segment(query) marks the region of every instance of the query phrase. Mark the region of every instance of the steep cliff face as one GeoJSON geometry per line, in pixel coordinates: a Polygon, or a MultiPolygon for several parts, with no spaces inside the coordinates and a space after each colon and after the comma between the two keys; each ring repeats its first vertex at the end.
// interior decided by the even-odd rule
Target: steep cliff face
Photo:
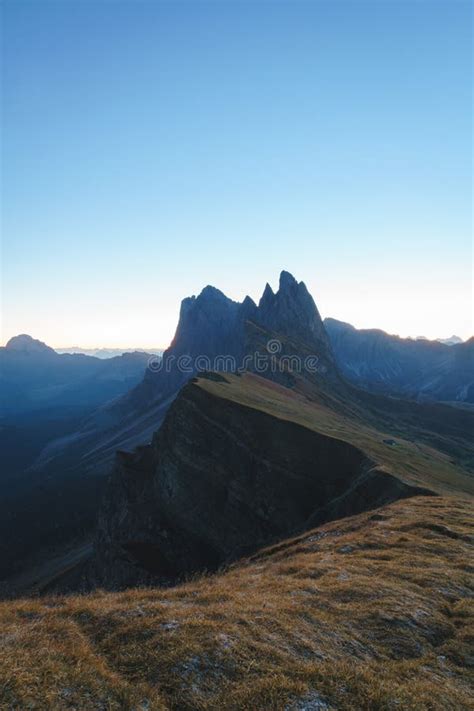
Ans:
{"type": "MultiPolygon", "coordinates": [[[[184,575],[207,569],[212,570],[268,543],[325,521],[363,510],[422,491],[381,470],[361,450],[347,442],[320,434],[296,423],[212,394],[197,381],[187,385],[177,398],[150,446],[140,448],[132,454],[119,454],[109,485],[100,519],[96,548],[95,571],[97,583],[114,588],[145,582],[175,580],[184,575]]],[[[226,378],[220,375],[209,375],[213,378],[226,378]]]]}

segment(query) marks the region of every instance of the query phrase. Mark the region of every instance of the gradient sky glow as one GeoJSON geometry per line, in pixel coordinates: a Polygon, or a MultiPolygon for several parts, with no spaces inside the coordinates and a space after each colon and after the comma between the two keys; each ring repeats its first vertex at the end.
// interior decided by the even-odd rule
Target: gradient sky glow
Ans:
{"type": "Polygon", "coordinates": [[[23,331],[54,346],[113,347],[167,345],[174,332],[181,298],[211,283],[239,301],[248,293],[257,300],[267,280],[274,286],[283,267],[306,282],[322,313],[364,327],[377,327],[402,335],[439,337],[472,335],[471,148],[471,4],[460,0],[380,0],[169,2],[102,0],[3,0],[3,271],[2,342],[23,331]]]}

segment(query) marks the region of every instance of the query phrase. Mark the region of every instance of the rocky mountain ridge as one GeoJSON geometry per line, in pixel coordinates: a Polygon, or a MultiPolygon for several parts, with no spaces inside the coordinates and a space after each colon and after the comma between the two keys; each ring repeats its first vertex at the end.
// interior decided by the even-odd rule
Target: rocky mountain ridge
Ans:
{"type": "Polygon", "coordinates": [[[94,585],[115,589],[137,584],[168,583],[203,570],[212,571],[268,544],[333,519],[363,511],[408,496],[433,493],[428,489],[408,483],[382,469],[361,450],[344,440],[301,426],[291,419],[280,419],[278,408],[272,413],[234,401],[233,394],[245,386],[265,398],[277,391],[283,403],[292,393],[282,386],[268,385],[258,376],[248,374],[244,376],[208,374],[186,385],[170,408],[151,444],[139,448],[133,453],[119,453],[104,499],[95,547],[94,585]],[[215,381],[220,386],[219,397],[207,386],[215,381]]]}
{"type": "Polygon", "coordinates": [[[375,391],[423,400],[443,401],[474,405],[474,337],[465,342],[449,344],[425,339],[406,339],[390,335],[379,329],[355,329],[352,325],[328,317],[324,322],[338,366],[346,378],[355,384],[375,391]]]}
{"type": "MultiPolygon", "coordinates": [[[[317,309],[305,286],[284,271],[280,278],[280,287],[276,294],[267,289],[258,306],[248,297],[240,304],[232,301],[216,288],[207,286],[199,295],[183,299],[179,321],[173,341],[161,359],[153,360],[141,381],[124,395],[99,408],[85,419],[79,428],[48,443],[41,452],[29,476],[29,494],[24,501],[15,505],[15,515],[6,512],[2,528],[7,556],[18,558],[19,552],[35,546],[40,536],[44,544],[54,545],[57,528],[62,529],[64,541],[81,536],[94,525],[99,496],[118,449],[131,451],[137,446],[149,443],[177,394],[186,382],[203,368],[200,358],[206,357],[204,369],[215,368],[215,357],[231,357],[230,365],[225,363],[217,368],[234,370],[240,366],[244,357],[251,356],[247,368],[252,369],[252,358],[257,351],[268,360],[270,355],[266,346],[271,338],[282,354],[316,354],[325,370],[310,377],[316,382],[332,379],[342,386],[317,309]],[[309,342],[301,342],[307,327],[309,342]],[[21,528],[21,550],[20,539],[15,533],[16,528],[21,528]],[[52,520],[46,513],[53,510],[56,514],[52,520]],[[182,357],[186,358],[186,367],[180,367],[182,357]],[[278,331],[268,331],[268,323],[278,331]],[[299,317],[304,327],[298,326],[299,317]]],[[[88,363],[95,360],[86,356],[54,355],[55,363],[72,362],[80,359],[88,363]]],[[[289,372],[273,372],[269,369],[266,376],[288,382],[289,372]]]]}
{"type": "MultiPolygon", "coordinates": [[[[110,466],[117,449],[131,450],[136,446],[149,442],[162,421],[168,408],[182,386],[201,370],[226,370],[233,372],[243,366],[245,370],[252,370],[255,366],[253,358],[256,353],[269,357],[267,346],[270,339],[277,344],[278,354],[315,355],[321,368],[311,376],[316,380],[331,380],[343,387],[326,332],[317,308],[303,282],[298,282],[287,271],[280,274],[279,290],[274,294],[268,283],[257,306],[249,296],[242,303],[234,302],[213,286],[206,286],[198,296],[187,297],[182,301],[176,333],[169,347],[154,368],[152,363],[139,384],[124,396],[97,411],[77,434],[82,453],[84,466],[88,468],[88,450],[93,451],[92,467],[97,469],[98,461],[103,470],[110,466]]],[[[264,375],[273,379],[284,376],[269,367],[264,375]]],[[[67,446],[75,450],[77,442],[73,441],[67,446]]]]}
{"type": "MultiPolygon", "coordinates": [[[[141,382],[124,395],[97,409],[78,429],[50,443],[44,448],[30,477],[30,498],[15,508],[14,521],[6,511],[2,531],[6,553],[18,551],[17,528],[21,529],[21,550],[34,547],[39,539],[51,546],[57,541],[57,530],[61,530],[63,542],[80,540],[90,534],[96,519],[98,501],[118,450],[130,453],[122,456],[126,462],[135,461],[134,449],[152,442],[176,396],[186,383],[204,370],[239,371],[238,365],[246,357],[246,371],[255,373],[275,388],[284,387],[285,399],[278,405],[285,414],[295,397],[324,407],[325,417],[338,423],[328,435],[341,439],[339,433],[345,422],[354,421],[363,427],[371,426],[370,434],[357,432],[357,437],[348,441],[358,448],[359,437],[379,439],[383,452],[391,449],[391,461],[400,455],[398,444],[388,447],[383,440],[399,442],[394,437],[416,437],[423,445],[440,447],[445,456],[459,456],[468,467],[473,456],[464,436],[471,424],[467,414],[458,409],[426,406],[371,394],[350,385],[340,373],[330,340],[315,304],[303,283],[298,283],[288,272],[281,272],[279,288],[275,294],[268,284],[258,304],[248,297],[241,303],[233,302],[215,287],[207,287],[198,295],[183,300],[175,337],[161,360],[152,363],[141,382]],[[262,355],[271,366],[263,373],[259,371],[253,359],[254,354],[262,355]],[[304,367],[307,356],[316,357],[318,367],[310,372],[304,367]],[[216,356],[230,356],[230,362],[214,366],[216,356]],[[294,368],[285,359],[296,357],[300,367],[294,368]],[[179,367],[181,357],[185,359],[186,367],[179,367]]],[[[230,549],[218,556],[219,562],[234,554],[230,549]]],[[[427,488],[425,483],[414,481],[414,485],[427,488]]],[[[374,462],[372,454],[368,451],[367,458],[374,462]]],[[[279,535],[286,535],[281,527],[279,535]]]]}

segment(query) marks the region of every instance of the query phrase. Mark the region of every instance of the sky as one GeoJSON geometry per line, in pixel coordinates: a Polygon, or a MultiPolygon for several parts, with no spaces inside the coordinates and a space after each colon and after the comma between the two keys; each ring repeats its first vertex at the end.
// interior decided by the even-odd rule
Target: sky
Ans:
{"type": "Polygon", "coordinates": [[[4,0],[2,7],[2,344],[17,333],[27,333],[53,346],[166,347],[174,333],[181,299],[212,283],[234,299],[259,298],[267,281],[275,288],[282,268],[307,284],[323,317],[332,316],[361,328],[377,327],[404,336],[447,337],[454,333],[466,339],[473,333],[472,282],[471,4],[460,0],[321,0],[187,1],[109,0],[4,0]]]}

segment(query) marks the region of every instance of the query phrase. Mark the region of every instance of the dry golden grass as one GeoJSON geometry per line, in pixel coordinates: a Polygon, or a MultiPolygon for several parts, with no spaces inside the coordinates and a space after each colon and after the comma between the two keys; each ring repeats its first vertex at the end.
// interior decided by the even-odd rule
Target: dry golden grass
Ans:
{"type": "Polygon", "coordinates": [[[215,396],[234,401],[242,405],[265,412],[280,419],[289,420],[320,433],[351,443],[362,451],[382,468],[409,483],[425,487],[440,493],[456,494],[461,493],[474,494],[474,475],[462,468],[459,461],[455,461],[445,453],[414,438],[412,431],[408,431],[409,439],[400,435],[396,437],[397,445],[389,448],[382,440],[394,434],[371,425],[360,417],[360,413],[355,412],[344,415],[335,410],[332,402],[327,406],[316,400],[309,399],[303,392],[293,391],[253,374],[246,373],[239,377],[226,373],[224,382],[199,378],[198,385],[215,396]]]}
{"type": "Polygon", "coordinates": [[[469,670],[473,666],[472,594],[471,501],[462,498],[426,497],[405,500],[372,512],[335,522],[263,551],[215,576],[197,579],[172,589],[145,589],[114,593],[23,600],[1,603],[0,697],[2,709],[75,709],[87,711],[98,709],[255,710],[327,708],[345,710],[463,710],[472,708],[469,670]]]}

